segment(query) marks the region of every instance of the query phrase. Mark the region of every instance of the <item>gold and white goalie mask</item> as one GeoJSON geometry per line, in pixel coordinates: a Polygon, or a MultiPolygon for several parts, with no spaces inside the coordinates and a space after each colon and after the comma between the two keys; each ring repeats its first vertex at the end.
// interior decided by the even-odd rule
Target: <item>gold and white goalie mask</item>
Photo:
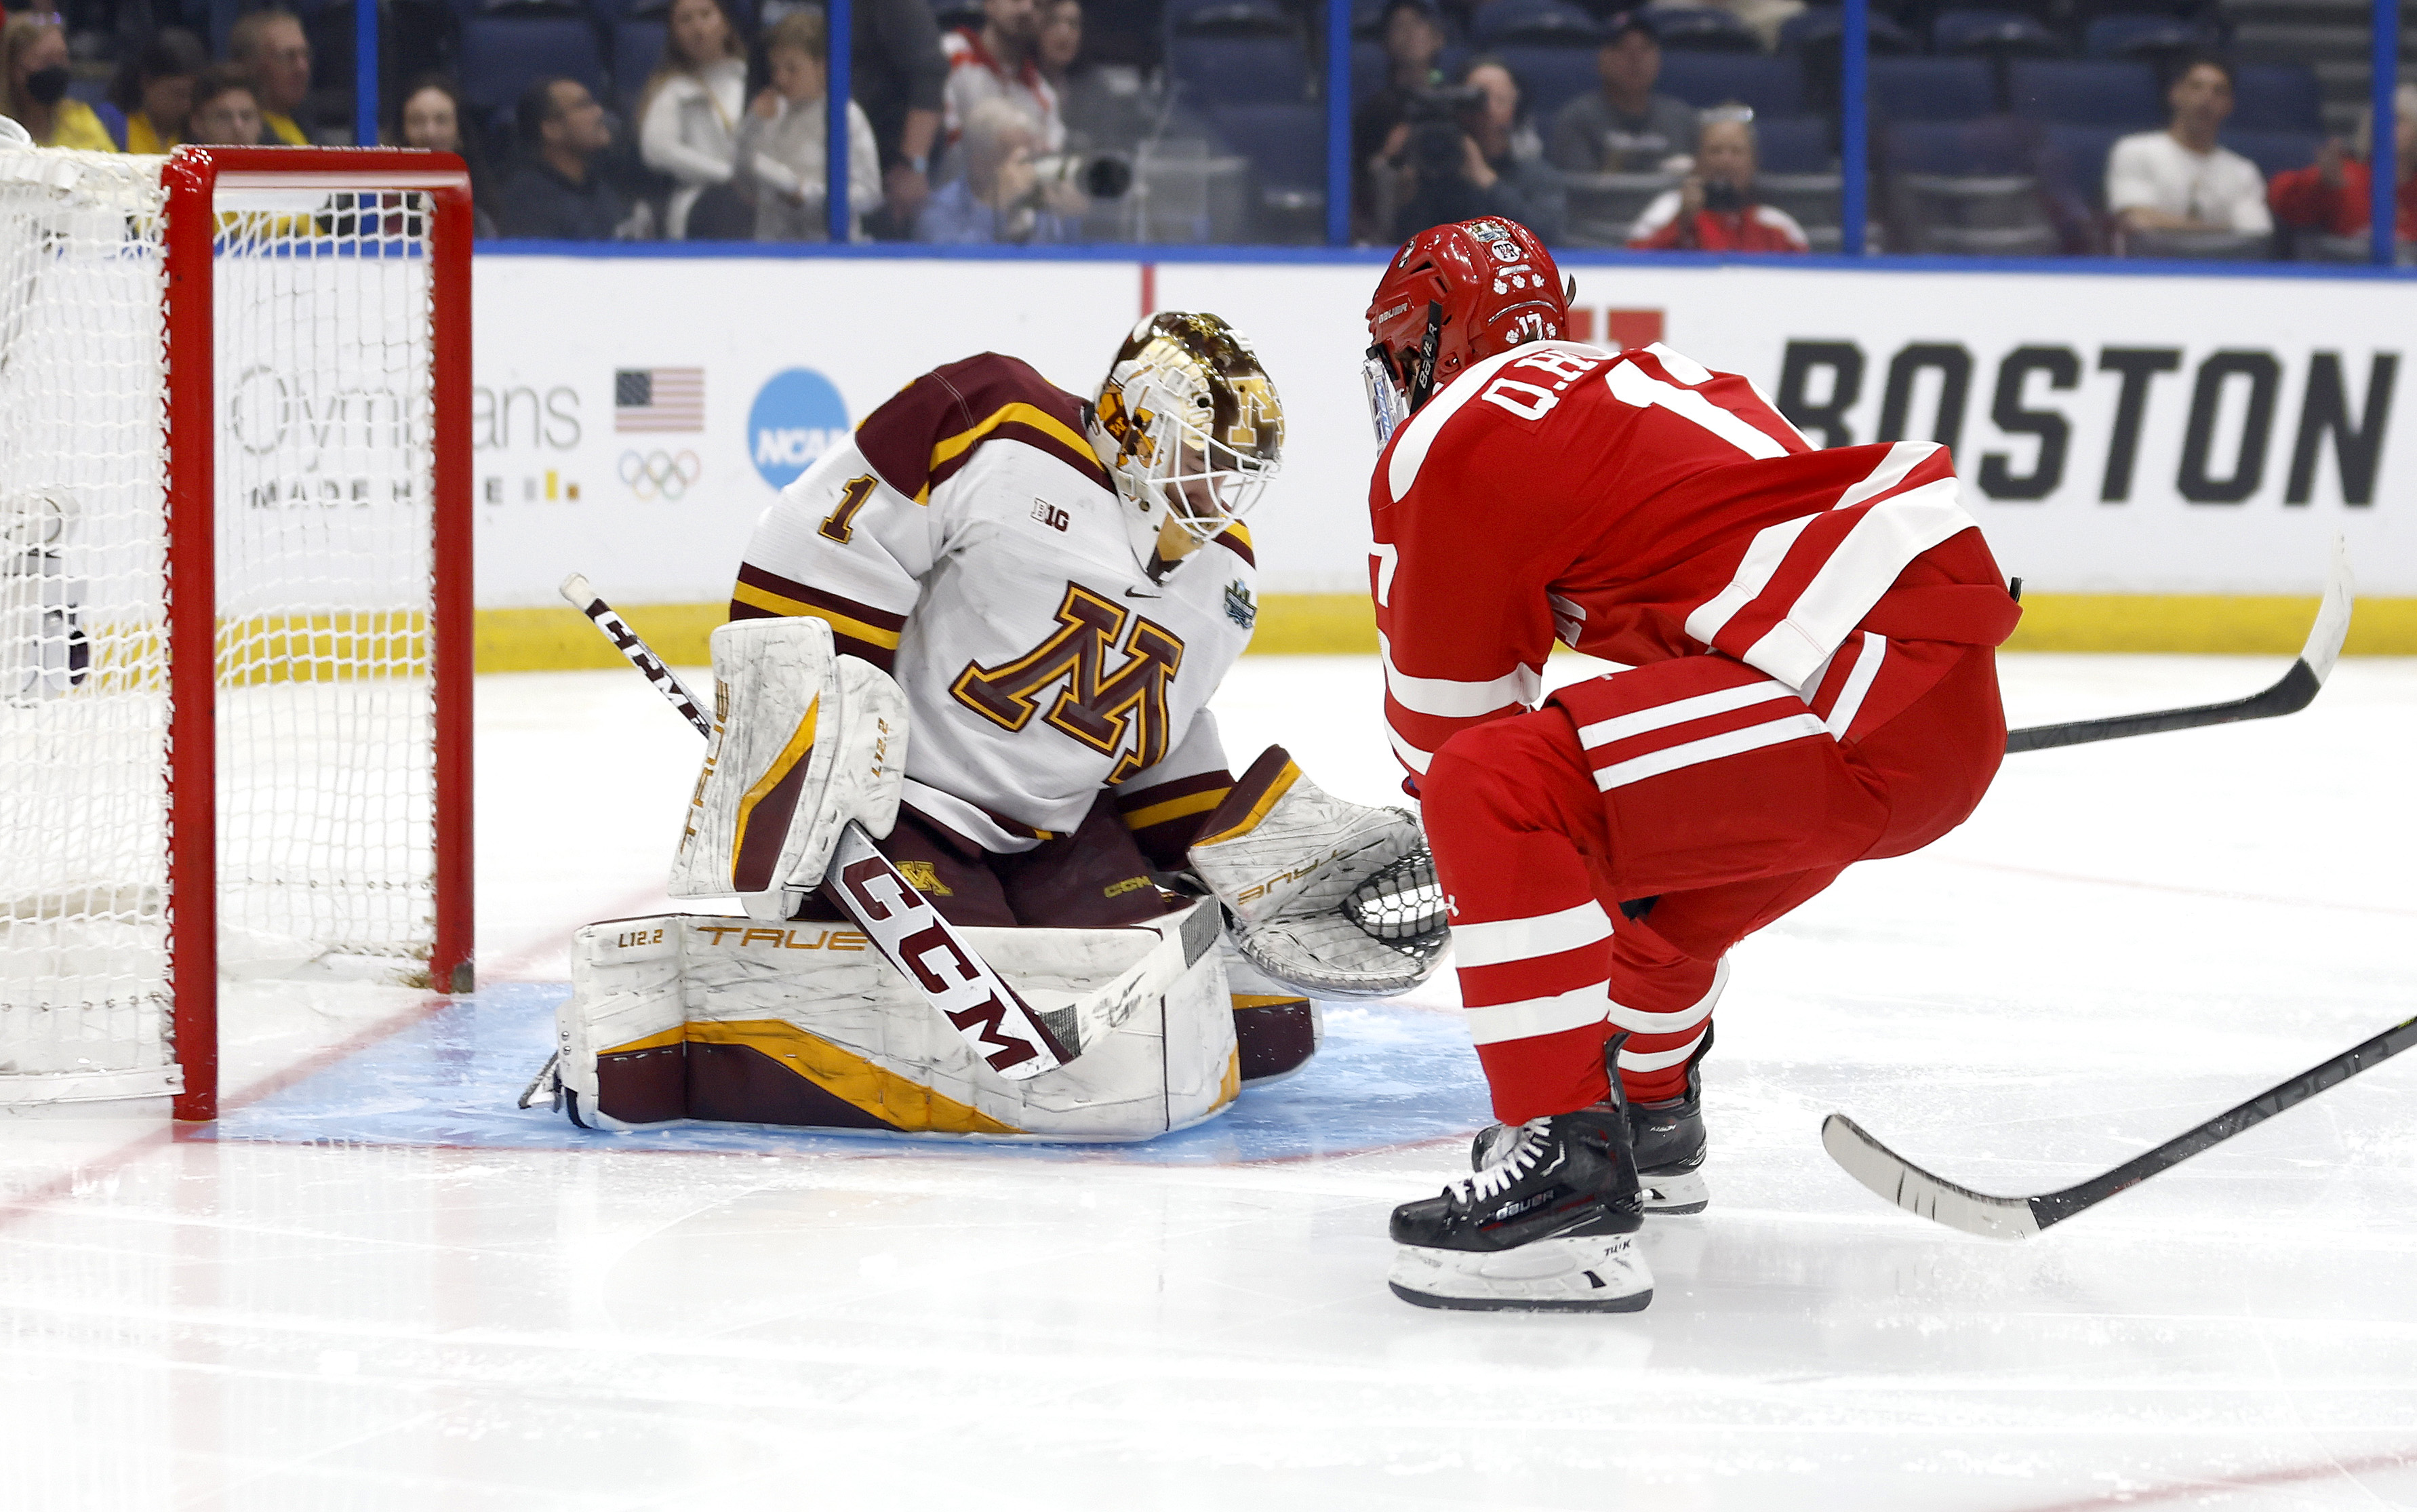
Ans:
{"type": "Polygon", "coordinates": [[[1212,540],[1250,510],[1280,467],[1285,431],[1281,402],[1254,351],[1240,334],[1215,314],[1167,312],[1143,319],[1126,338],[1090,409],[1087,439],[1115,481],[1133,554],[1141,568],[1157,575],[1212,540]]]}
{"type": "Polygon", "coordinates": [[[731,621],[713,630],[710,644],[716,684],[716,721],[674,865],[669,892],[675,898],[738,894],[749,915],[768,922],[790,919],[820,884],[843,827],[853,819],[878,840],[894,828],[906,756],[906,702],[895,680],[864,660],[835,654],[830,625],[818,618],[779,618],[731,621]]]}

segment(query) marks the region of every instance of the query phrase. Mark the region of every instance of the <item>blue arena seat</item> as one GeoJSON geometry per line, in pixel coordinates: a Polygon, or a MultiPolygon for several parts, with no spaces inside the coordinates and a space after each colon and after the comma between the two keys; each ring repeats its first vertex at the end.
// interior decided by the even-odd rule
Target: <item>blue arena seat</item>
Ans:
{"type": "Polygon", "coordinates": [[[1283,37],[1178,37],[1171,42],[1168,52],[1169,72],[1180,89],[1182,103],[1195,107],[1222,104],[1304,102],[1309,97],[1310,70],[1306,51],[1299,40],[1283,37]]]}
{"type": "Polygon", "coordinates": [[[2126,132],[2112,128],[2048,123],[2042,127],[2042,146],[2039,159],[2041,176],[2051,195],[2078,216],[2093,216],[2104,207],[2106,161],[2116,140],[2126,132]]]}
{"type": "Polygon", "coordinates": [[[1514,44],[1593,45],[1601,34],[1592,15],[1565,0],[1493,0],[1477,10],[1470,24],[1470,38],[1482,48],[1497,49],[1514,44]]]}
{"type": "Polygon", "coordinates": [[[2227,126],[2252,131],[2322,133],[2325,128],[2322,113],[2322,88],[2314,69],[2304,64],[2242,65],[2236,69],[2236,105],[2227,126]]]}
{"type": "Polygon", "coordinates": [[[2083,53],[2089,58],[2112,60],[2139,59],[2181,53],[2209,46],[2212,41],[2205,28],[2172,16],[2129,12],[2100,16],[2090,21],[2084,30],[2083,53]]]}
{"type": "Polygon", "coordinates": [[[1390,79],[1390,62],[1380,43],[1356,40],[1352,45],[1350,62],[1352,99],[1356,102],[1365,101],[1383,89],[1390,79]]]}
{"type": "MultiPolygon", "coordinates": [[[[1843,27],[1842,8],[1835,4],[1812,7],[1790,17],[1781,25],[1777,47],[1782,53],[1834,53],[1839,45],[1843,27]]],[[[1913,37],[1888,17],[1875,12],[1867,17],[1867,38],[1870,54],[1877,56],[1910,54],[1921,51],[1913,37]]]]}
{"type": "Polygon", "coordinates": [[[2017,60],[2009,66],[2009,103],[2014,114],[2044,122],[2141,130],[2163,126],[2166,115],[2153,71],[2144,63],[2100,60],[2017,60]]]}
{"type": "Polygon", "coordinates": [[[2034,18],[2022,12],[1995,9],[1952,9],[1940,11],[1932,24],[1933,50],[1941,54],[2045,57],[2064,55],[2068,50],[2063,41],[2034,18]]]}
{"type": "Polygon", "coordinates": [[[1263,187],[1297,191],[1322,191],[1325,185],[1326,126],[1323,107],[1309,103],[1218,105],[1208,111],[1213,127],[1230,148],[1250,160],[1263,187]]]}
{"type": "Polygon", "coordinates": [[[1729,11],[1704,7],[1675,5],[1649,5],[1644,12],[1660,38],[1665,53],[1676,51],[1701,51],[1758,53],[1762,47],[1758,36],[1729,11]]]}
{"type": "Polygon", "coordinates": [[[1909,121],[1892,123],[1882,136],[1884,164],[1893,172],[1957,176],[2032,175],[2037,169],[2038,137],[2034,124],[1999,115],[1962,121],[1909,121]]]}
{"type": "Polygon", "coordinates": [[[1977,58],[1874,57],[1868,66],[1873,114],[1884,120],[1955,120],[1974,118],[1993,113],[1995,92],[1990,65],[1977,58]]]}
{"type": "Polygon", "coordinates": [[[1544,121],[1566,101],[1599,86],[1600,77],[1597,67],[1598,49],[1591,47],[1513,45],[1494,50],[1519,81],[1527,107],[1544,121]]]}
{"type": "Polygon", "coordinates": [[[1734,101],[1749,105],[1760,115],[1787,116],[1801,115],[1805,109],[1802,71],[1795,60],[1784,57],[1714,53],[1665,53],[1655,91],[1669,94],[1701,109],[1734,101]]]}
{"type": "Polygon", "coordinates": [[[1165,10],[1165,24],[1170,34],[1177,37],[1286,37],[1298,35],[1298,23],[1273,0],[1168,0],[1165,10]]]}
{"type": "Polygon", "coordinates": [[[1832,143],[1831,124],[1825,116],[1802,115],[1758,117],[1756,123],[1758,170],[1765,173],[1796,175],[1830,172],[1837,166],[1837,156],[1832,143]]]}
{"type": "Polygon", "coordinates": [[[585,20],[559,18],[475,17],[463,21],[463,90],[471,105],[490,111],[509,107],[525,85],[543,76],[558,75],[575,80],[601,97],[605,81],[601,53],[595,29],[585,20]]]}
{"type": "Polygon", "coordinates": [[[661,61],[666,43],[667,25],[661,21],[623,20],[613,24],[611,64],[615,95],[624,115],[632,113],[651,73],[661,61]]]}
{"type": "Polygon", "coordinates": [[[2325,138],[2323,133],[2284,130],[2252,130],[2233,129],[2228,125],[2220,134],[2221,145],[2250,160],[2270,179],[2278,174],[2310,166],[2325,138]]]}

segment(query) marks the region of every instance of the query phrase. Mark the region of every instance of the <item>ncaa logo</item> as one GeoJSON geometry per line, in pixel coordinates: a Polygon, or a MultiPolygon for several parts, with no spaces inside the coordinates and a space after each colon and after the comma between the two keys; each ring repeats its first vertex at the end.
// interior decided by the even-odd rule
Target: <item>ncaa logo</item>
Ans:
{"type": "Polygon", "coordinates": [[[752,405],[746,432],[752,460],[760,476],[776,491],[785,487],[829,451],[846,441],[851,429],[844,399],[828,378],[813,370],[799,368],[783,371],[764,384],[752,405]]]}

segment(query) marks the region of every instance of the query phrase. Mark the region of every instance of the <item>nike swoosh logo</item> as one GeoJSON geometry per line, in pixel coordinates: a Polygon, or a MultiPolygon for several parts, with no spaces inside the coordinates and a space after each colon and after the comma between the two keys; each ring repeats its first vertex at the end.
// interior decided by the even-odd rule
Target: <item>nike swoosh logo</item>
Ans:
{"type": "Polygon", "coordinates": [[[1123,590],[1125,596],[1130,598],[1146,599],[1157,599],[1163,597],[1163,593],[1155,590],[1141,590],[1130,587],[1123,590]]]}

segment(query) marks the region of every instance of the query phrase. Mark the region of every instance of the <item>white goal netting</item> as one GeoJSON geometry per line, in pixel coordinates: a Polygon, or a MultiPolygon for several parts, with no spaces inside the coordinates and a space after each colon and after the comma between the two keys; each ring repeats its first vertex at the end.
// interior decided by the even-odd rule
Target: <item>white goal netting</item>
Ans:
{"type": "Polygon", "coordinates": [[[226,963],[381,958],[404,974],[428,957],[433,936],[432,286],[428,205],[418,194],[220,190],[213,208],[215,487],[199,500],[172,488],[163,159],[0,149],[0,1102],[155,1094],[179,1087],[173,1005],[202,986],[178,969],[177,896],[214,884],[226,963]],[[208,508],[215,517],[216,878],[170,876],[171,791],[180,771],[170,739],[169,595],[204,586],[171,559],[170,512],[208,508]]]}

